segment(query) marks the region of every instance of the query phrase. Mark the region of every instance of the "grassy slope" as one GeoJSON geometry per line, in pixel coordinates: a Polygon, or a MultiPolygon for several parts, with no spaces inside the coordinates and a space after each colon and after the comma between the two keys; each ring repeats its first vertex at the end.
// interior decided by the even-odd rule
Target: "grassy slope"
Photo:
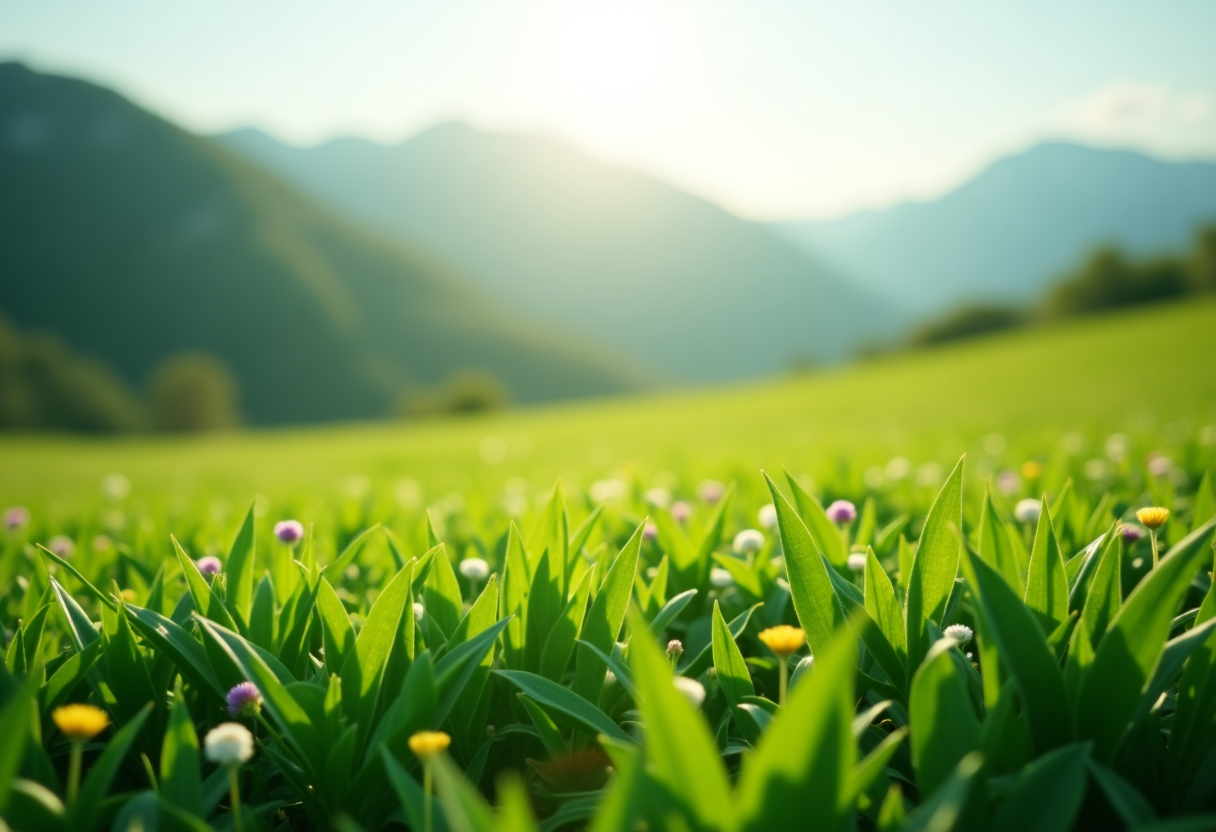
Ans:
{"type": "Polygon", "coordinates": [[[243,501],[252,490],[279,496],[307,491],[329,494],[345,476],[359,472],[382,484],[410,476],[425,484],[429,500],[449,489],[497,491],[510,476],[528,477],[534,488],[560,475],[579,486],[629,463],[650,474],[669,467],[688,477],[737,475],[754,485],[756,466],[824,472],[847,458],[863,467],[902,453],[917,461],[949,462],[994,430],[1007,435],[1013,452],[1053,448],[1067,430],[1149,432],[1184,423],[1191,429],[1216,421],[1216,300],[1208,299],[1136,310],[879,361],[836,372],[735,387],[522,410],[491,417],[408,426],[385,424],[352,425],[322,430],[279,430],[200,439],[85,440],[58,438],[11,437],[0,440],[0,500],[31,502],[74,494],[93,496],[102,475],[119,470],[132,478],[137,494],[167,493],[213,494],[243,501]],[[509,458],[499,466],[485,463],[478,454],[481,442],[490,436],[505,439],[509,458]]]}

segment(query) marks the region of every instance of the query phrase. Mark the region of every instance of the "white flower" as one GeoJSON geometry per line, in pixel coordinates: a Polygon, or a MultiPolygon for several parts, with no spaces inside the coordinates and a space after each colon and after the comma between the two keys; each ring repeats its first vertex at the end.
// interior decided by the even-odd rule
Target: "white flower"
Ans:
{"type": "Polygon", "coordinates": [[[973,636],[973,632],[971,628],[962,624],[952,624],[945,629],[944,635],[954,639],[961,646],[968,644],[971,640],[973,636]]]}
{"type": "Polygon", "coordinates": [[[765,540],[763,533],[755,529],[744,529],[737,534],[733,541],[733,550],[737,553],[745,553],[758,551],[763,547],[765,540]]]}
{"type": "Polygon", "coordinates": [[[489,564],[483,559],[475,557],[470,557],[460,561],[459,568],[461,574],[471,581],[480,581],[485,579],[489,574],[489,564]]]}
{"type": "Polygon", "coordinates": [[[1172,462],[1169,458],[1162,456],[1154,456],[1148,462],[1147,466],[1150,473],[1156,477],[1162,477],[1170,473],[1172,466],[1172,462]]]}
{"type": "Polygon", "coordinates": [[[130,494],[130,482],[123,474],[113,473],[103,478],[101,488],[103,495],[108,499],[112,501],[122,501],[130,494]]]}
{"type": "Polygon", "coordinates": [[[665,508],[671,504],[671,494],[666,488],[656,487],[648,490],[643,494],[643,498],[646,503],[653,506],[661,508],[665,508]]]}
{"type": "Polygon", "coordinates": [[[730,572],[725,569],[714,567],[710,573],[710,583],[716,588],[726,588],[731,586],[735,583],[730,572]]]}
{"type": "Polygon", "coordinates": [[[1014,516],[1019,522],[1028,523],[1037,522],[1041,512],[1041,503],[1039,499],[1027,498],[1019,501],[1016,505],[1014,511],[1014,516]]]}
{"type": "Polygon", "coordinates": [[[603,503],[624,497],[628,492],[628,485],[620,479],[605,479],[593,482],[589,488],[589,495],[593,503],[603,503]]]}
{"type": "Polygon", "coordinates": [[[245,726],[238,723],[228,722],[220,725],[208,732],[204,741],[206,758],[210,761],[222,765],[235,765],[245,762],[253,756],[253,736],[245,726]]]}
{"type": "Polygon", "coordinates": [[[760,526],[766,529],[771,529],[776,527],[778,523],[778,518],[777,511],[774,504],[770,503],[760,507],[758,514],[758,519],[760,526]]]}
{"type": "Polygon", "coordinates": [[[848,554],[847,565],[850,570],[854,572],[862,572],[866,569],[867,557],[865,553],[855,553],[848,554]]]}
{"type": "Polygon", "coordinates": [[[423,619],[425,612],[423,604],[416,601],[413,605],[413,612],[416,621],[421,622],[423,619]]]}
{"type": "Polygon", "coordinates": [[[672,680],[675,686],[688,700],[692,704],[694,708],[699,708],[705,699],[706,693],[703,685],[698,681],[694,679],[682,676],[677,676],[672,680]]]}

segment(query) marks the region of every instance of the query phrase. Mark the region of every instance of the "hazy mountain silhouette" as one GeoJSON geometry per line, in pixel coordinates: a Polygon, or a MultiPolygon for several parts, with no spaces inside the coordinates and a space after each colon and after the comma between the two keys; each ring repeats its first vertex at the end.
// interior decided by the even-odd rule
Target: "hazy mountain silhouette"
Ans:
{"type": "Polygon", "coordinates": [[[797,359],[826,360],[841,358],[863,342],[889,333],[899,320],[891,308],[838,278],[792,245],[710,203],[644,175],[599,162],[556,140],[485,133],[460,124],[445,124],[394,147],[343,138],[308,150],[290,147],[254,130],[220,136],[224,142],[348,217],[434,254],[516,311],[544,322],[565,324],[678,380],[727,379],[781,370],[797,359]]]}
{"type": "Polygon", "coordinates": [[[861,212],[836,221],[776,224],[779,233],[854,275],[873,291],[920,313],[931,313],[969,300],[1029,301],[1036,298],[1064,272],[1078,265],[1093,248],[1104,243],[1115,243],[1138,255],[1188,248],[1195,228],[1216,218],[1216,163],[1168,163],[1135,152],[1099,149],[1064,143],[1049,143],[996,162],[967,183],[933,202],[903,204],[889,210],[861,212]]]}
{"type": "Polygon", "coordinates": [[[256,422],[302,421],[384,415],[406,384],[435,384],[452,372],[471,367],[490,371],[503,380],[518,401],[621,391],[639,384],[641,373],[597,347],[522,323],[427,257],[351,226],[212,141],[185,132],[91,83],[40,74],[11,63],[0,65],[0,310],[22,327],[57,330],[73,347],[107,360],[126,380],[141,387],[153,365],[170,353],[206,349],[226,362],[241,382],[243,411],[256,422]]]}

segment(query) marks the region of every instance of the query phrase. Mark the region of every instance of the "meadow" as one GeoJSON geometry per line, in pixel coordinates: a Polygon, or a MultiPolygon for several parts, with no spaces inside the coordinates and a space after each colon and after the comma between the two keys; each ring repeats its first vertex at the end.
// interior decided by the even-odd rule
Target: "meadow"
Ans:
{"type": "MultiPolygon", "coordinates": [[[[0,440],[0,505],[24,507],[6,514],[0,576],[6,671],[0,677],[0,819],[13,829],[767,830],[1216,829],[1216,594],[1212,583],[1216,439],[1216,302],[1194,300],[1110,314],[742,386],[528,409],[456,420],[235,433],[205,438],[103,439],[13,435],[0,440]]],[[[723,339],[764,337],[762,325],[723,339]]]]}

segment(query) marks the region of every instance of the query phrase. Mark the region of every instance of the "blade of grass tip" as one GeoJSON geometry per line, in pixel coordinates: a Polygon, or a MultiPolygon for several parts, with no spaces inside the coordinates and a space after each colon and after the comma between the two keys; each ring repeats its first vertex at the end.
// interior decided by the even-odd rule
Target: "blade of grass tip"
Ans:
{"type": "Polygon", "coordinates": [[[251,610],[254,578],[255,514],[255,502],[248,509],[241,527],[231,547],[225,570],[229,578],[227,605],[234,618],[244,621],[249,621],[251,610]]]}
{"type": "Polygon", "coordinates": [[[959,461],[939,492],[928,514],[912,561],[905,607],[905,628],[908,645],[908,676],[912,676],[930,646],[927,623],[933,620],[940,624],[958,572],[962,547],[962,505],[964,456],[959,461]]]}
{"type": "MultiPolygon", "coordinates": [[[[584,622],[581,640],[605,653],[610,652],[621,631],[629,603],[630,592],[635,579],[645,524],[638,525],[607,571],[584,622]]],[[[581,648],[576,651],[574,690],[592,704],[598,703],[605,677],[606,665],[594,653],[581,648]]]]}

